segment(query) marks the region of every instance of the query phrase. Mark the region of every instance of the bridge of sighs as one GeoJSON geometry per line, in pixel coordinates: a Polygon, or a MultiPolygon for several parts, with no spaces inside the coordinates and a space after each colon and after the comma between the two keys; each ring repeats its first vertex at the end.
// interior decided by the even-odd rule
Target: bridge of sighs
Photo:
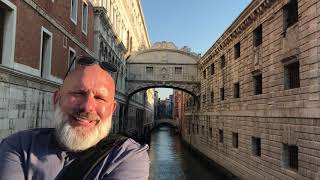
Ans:
{"type": "Polygon", "coordinates": [[[176,89],[184,91],[192,95],[197,99],[200,93],[200,85],[199,72],[197,66],[199,60],[199,56],[197,54],[190,52],[190,49],[185,47],[179,50],[173,43],[161,42],[163,43],[155,43],[151,49],[144,50],[131,55],[127,61],[127,68],[128,72],[127,81],[127,90],[129,98],[134,94],[140,91],[145,90],[151,88],[163,87],[176,89]]]}

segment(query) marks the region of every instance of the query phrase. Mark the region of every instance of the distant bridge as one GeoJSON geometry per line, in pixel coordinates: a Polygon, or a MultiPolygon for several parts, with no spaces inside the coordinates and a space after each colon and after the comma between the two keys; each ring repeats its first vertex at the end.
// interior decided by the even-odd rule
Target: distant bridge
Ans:
{"type": "Polygon", "coordinates": [[[155,127],[156,127],[162,124],[169,124],[174,127],[177,127],[178,125],[177,120],[173,119],[157,119],[159,120],[155,120],[155,127]]]}

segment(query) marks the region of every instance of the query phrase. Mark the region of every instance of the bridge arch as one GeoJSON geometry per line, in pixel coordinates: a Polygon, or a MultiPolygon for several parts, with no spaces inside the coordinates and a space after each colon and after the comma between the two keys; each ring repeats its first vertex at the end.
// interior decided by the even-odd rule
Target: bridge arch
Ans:
{"type": "MultiPolygon", "coordinates": [[[[190,49],[186,47],[179,49],[171,42],[161,42],[159,43],[155,43],[150,49],[134,52],[127,58],[126,65],[126,93],[128,94],[124,111],[126,118],[124,119],[128,119],[128,115],[129,101],[135,93],[152,88],[171,88],[181,90],[193,96],[197,104],[200,104],[199,98],[200,92],[200,72],[198,68],[198,63],[200,59],[200,56],[190,51],[190,49]]],[[[126,121],[122,129],[126,129],[126,121]]]]}
{"type": "Polygon", "coordinates": [[[173,43],[167,42],[160,42],[162,43],[157,43],[150,49],[145,50],[134,53],[128,57],[127,62],[127,92],[129,96],[141,90],[150,88],[155,87],[166,87],[183,90],[196,97],[200,94],[200,83],[198,65],[199,59],[200,57],[194,53],[190,52],[190,49],[186,48],[178,49],[173,43]]]}

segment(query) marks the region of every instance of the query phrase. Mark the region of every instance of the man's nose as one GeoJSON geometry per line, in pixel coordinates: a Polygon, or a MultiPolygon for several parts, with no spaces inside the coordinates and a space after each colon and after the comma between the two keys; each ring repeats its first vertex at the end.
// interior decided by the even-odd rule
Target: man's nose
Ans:
{"type": "Polygon", "coordinates": [[[83,101],[81,105],[81,107],[80,107],[83,112],[90,112],[94,111],[95,105],[95,100],[93,96],[94,95],[90,95],[90,94],[86,96],[83,101]]]}

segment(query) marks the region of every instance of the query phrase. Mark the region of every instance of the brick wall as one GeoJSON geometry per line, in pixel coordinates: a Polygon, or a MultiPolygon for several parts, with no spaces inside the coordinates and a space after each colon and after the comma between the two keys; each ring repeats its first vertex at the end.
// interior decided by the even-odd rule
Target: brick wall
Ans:
{"type": "Polygon", "coordinates": [[[17,7],[17,22],[16,41],[15,62],[29,66],[35,69],[39,69],[40,63],[41,30],[41,27],[43,27],[52,33],[53,42],[52,43],[52,52],[51,75],[62,79],[67,69],[67,65],[69,46],[76,50],[77,55],[90,53],[86,49],[92,52],[93,48],[93,7],[89,2],[88,31],[86,36],[81,30],[82,16],[82,1],[78,1],[78,22],[76,26],[70,19],[70,4],[60,1],[55,1],[53,4],[52,1],[35,1],[35,4],[31,1],[26,0],[18,2],[13,1],[17,7]],[[36,5],[43,10],[41,14],[30,5],[36,5]],[[69,5],[63,8],[62,4],[69,5]],[[52,22],[47,20],[49,19],[53,20],[52,22]]]}
{"type": "Polygon", "coordinates": [[[201,105],[200,112],[192,113],[190,107],[186,114],[184,126],[194,125],[200,127],[205,126],[205,134],[194,132],[184,134],[184,139],[206,155],[242,179],[314,179],[319,171],[320,163],[319,146],[320,102],[319,45],[320,29],[319,25],[320,9],[320,2],[315,0],[298,0],[299,21],[284,32],[283,7],[287,1],[273,1],[272,5],[264,7],[258,13],[254,13],[249,21],[245,21],[244,16],[258,1],[253,1],[241,16],[214,45],[204,56],[201,62],[201,70],[207,69],[207,76],[205,80],[202,76],[201,89],[201,96],[206,95],[205,103],[201,98],[201,105]],[[300,88],[285,89],[285,65],[293,59],[297,59],[299,63],[300,88]],[[284,166],[285,157],[284,148],[285,144],[298,146],[298,170],[293,170],[284,166]],[[263,33],[262,44],[258,47],[253,47],[253,30],[262,23],[263,33]],[[257,72],[261,72],[263,93],[259,95],[254,95],[253,75],[257,72]],[[261,137],[261,157],[253,156],[251,137],[261,137]],[[238,133],[239,141],[239,148],[232,148],[232,132],[238,133]],[[240,58],[234,59],[234,45],[239,42],[241,46],[240,58]],[[236,82],[240,82],[240,98],[234,98],[234,86],[236,82]],[[226,58],[226,68],[220,69],[220,58],[223,54],[226,58]],[[219,143],[218,129],[224,130],[224,143],[219,143]],[[220,90],[223,86],[225,90],[225,101],[220,100],[220,90]],[[215,66],[215,73],[211,76],[208,70],[213,62],[215,66]],[[240,29],[232,27],[243,20],[247,24],[243,25],[239,24],[240,29]],[[214,91],[214,103],[210,102],[210,91],[214,91]],[[213,138],[210,137],[210,128],[212,128],[213,138]],[[233,36],[227,41],[229,33],[233,36]]]}

